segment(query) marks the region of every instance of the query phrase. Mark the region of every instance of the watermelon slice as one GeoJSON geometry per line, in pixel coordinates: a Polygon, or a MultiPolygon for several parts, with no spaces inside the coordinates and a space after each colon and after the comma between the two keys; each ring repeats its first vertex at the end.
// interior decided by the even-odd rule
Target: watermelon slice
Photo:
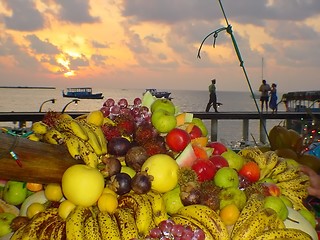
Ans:
{"type": "Polygon", "coordinates": [[[176,157],[176,161],[180,167],[191,167],[193,163],[197,158],[197,156],[195,154],[191,143],[189,143],[181,153],[176,157]]]}

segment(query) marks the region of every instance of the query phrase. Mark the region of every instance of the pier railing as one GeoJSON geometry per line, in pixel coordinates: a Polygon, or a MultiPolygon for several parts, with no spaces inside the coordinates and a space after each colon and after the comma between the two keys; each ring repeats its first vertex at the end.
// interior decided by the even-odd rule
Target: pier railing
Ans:
{"type": "MultiPolygon", "coordinates": [[[[282,120],[286,121],[287,128],[291,128],[292,120],[309,120],[320,119],[320,112],[309,114],[311,113],[305,112],[279,112],[274,114],[270,112],[259,115],[257,112],[221,112],[217,113],[209,112],[192,112],[194,116],[203,120],[208,120],[211,122],[209,131],[211,136],[211,141],[216,141],[218,134],[218,127],[219,121],[228,120],[242,120],[242,136],[244,141],[247,141],[249,138],[249,126],[250,120],[259,120],[260,124],[260,143],[267,143],[267,135],[265,129],[266,124],[267,120],[282,120]]],[[[27,122],[33,122],[42,120],[44,116],[45,112],[0,112],[0,123],[7,122],[16,122],[20,128],[26,126],[27,122]]],[[[66,112],[74,118],[81,115],[88,113],[89,112],[66,112]]],[[[4,126],[1,123],[0,126],[4,126]]]]}

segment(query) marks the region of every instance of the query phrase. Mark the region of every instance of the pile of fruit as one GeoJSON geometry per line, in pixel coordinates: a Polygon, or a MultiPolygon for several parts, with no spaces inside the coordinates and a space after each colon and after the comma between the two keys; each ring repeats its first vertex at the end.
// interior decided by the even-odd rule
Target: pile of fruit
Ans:
{"type": "Polygon", "coordinates": [[[246,147],[237,153],[218,142],[208,142],[208,132],[202,120],[194,117],[191,113],[180,112],[171,100],[157,99],[147,92],[142,99],[136,98],[131,106],[126,99],[121,99],[116,103],[114,99],[108,99],[100,109],[74,119],[66,113],[48,112],[43,120],[32,125],[33,134],[29,136],[30,140],[62,145],[66,147],[73,158],[80,161],[65,171],[60,182],[47,184],[24,182],[10,180],[2,181],[0,209],[0,235],[12,239],[126,239],[130,240],[155,239],[190,239],[194,240],[233,239],[317,239],[315,215],[306,207],[304,202],[308,195],[309,177],[299,171],[299,164],[295,159],[280,157],[274,149],[260,149],[256,147],[246,147]]]}

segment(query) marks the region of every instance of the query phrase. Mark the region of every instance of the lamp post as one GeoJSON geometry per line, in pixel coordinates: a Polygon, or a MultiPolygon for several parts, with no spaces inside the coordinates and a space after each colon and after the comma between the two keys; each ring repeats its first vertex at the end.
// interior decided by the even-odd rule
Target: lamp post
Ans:
{"type": "Polygon", "coordinates": [[[39,112],[43,111],[42,110],[42,108],[44,104],[48,102],[52,102],[54,104],[56,100],[57,99],[50,99],[45,101],[40,105],[39,112]]]}
{"type": "Polygon", "coordinates": [[[66,104],[62,110],[61,114],[62,113],[64,113],[68,105],[69,105],[74,102],[76,105],[77,105],[80,100],[78,99],[73,99],[73,100],[66,104]]]}

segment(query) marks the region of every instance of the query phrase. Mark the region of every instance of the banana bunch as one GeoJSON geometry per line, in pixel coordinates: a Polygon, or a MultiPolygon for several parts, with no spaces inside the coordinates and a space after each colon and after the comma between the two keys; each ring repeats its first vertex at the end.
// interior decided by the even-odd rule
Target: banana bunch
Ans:
{"type": "Polygon", "coordinates": [[[37,214],[25,225],[24,225],[14,232],[11,238],[12,240],[23,239],[27,240],[40,239],[66,239],[66,230],[65,232],[66,222],[59,216],[57,208],[48,208],[45,210],[37,214]]]}
{"type": "Polygon", "coordinates": [[[260,169],[260,179],[269,178],[273,180],[280,189],[282,195],[288,198],[292,203],[295,210],[305,209],[303,202],[308,195],[307,189],[310,183],[309,177],[300,171],[298,165],[294,164],[290,164],[286,159],[276,156],[278,155],[273,151],[262,152],[256,147],[247,147],[242,149],[238,154],[250,160],[255,161],[259,165],[260,169]]]}
{"type": "Polygon", "coordinates": [[[227,229],[220,217],[216,212],[207,206],[198,204],[190,205],[180,208],[176,214],[174,214],[170,217],[175,223],[185,225],[190,225],[193,230],[199,228],[203,230],[205,234],[207,240],[213,240],[215,239],[226,240],[230,239],[230,237],[227,229]]]}

